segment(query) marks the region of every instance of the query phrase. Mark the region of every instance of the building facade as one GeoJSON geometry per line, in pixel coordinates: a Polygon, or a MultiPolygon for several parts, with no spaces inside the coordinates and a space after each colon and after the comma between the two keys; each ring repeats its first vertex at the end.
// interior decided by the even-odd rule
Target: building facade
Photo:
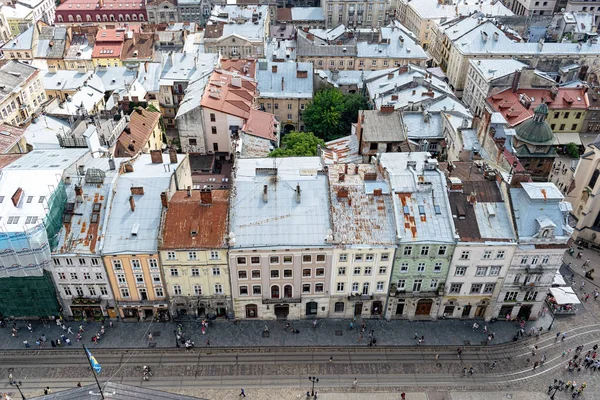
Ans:
{"type": "Polygon", "coordinates": [[[147,21],[145,2],[138,2],[132,1],[124,2],[120,2],[116,0],[69,0],[62,3],[57,7],[55,12],[57,24],[75,24],[77,25],[102,22],[141,23],[147,21]]]}
{"type": "Polygon", "coordinates": [[[350,0],[328,0],[320,4],[325,13],[325,20],[327,28],[331,28],[343,24],[350,27],[357,28],[375,28],[386,25],[393,17],[393,11],[387,1],[379,0],[373,2],[350,0]]]}
{"type": "Polygon", "coordinates": [[[188,189],[176,192],[168,202],[168,208],[163,210],[160,246],[160,259],[168,295],[171,315],[179,317],[191,316],[204,318],[209,315],[223,317],[232,312],[228,259],[226,238],[229,191],[204,189],[200,191],[188,189]]]}
{"type": "Polygon", "coordinates": [[[333,251],[331,244],[331,227],[326,173],[319,157],[292,157],[281,159],[275,164],[268,158],[236,159],[235,190],[231,200],[229,245],[229,261],[235,318],[285,319],[320,318],[329,316],[331,271],[333,251]]]}
{"type": "Polygon", "coordinates": [[[2,85],[0,88],[0,122],[4,122],[16,126],[28,122],[39,110],[46,98],[39,70],[26,64],[15,61],[11,61],[0,68],[0,81],[2,85]]]}

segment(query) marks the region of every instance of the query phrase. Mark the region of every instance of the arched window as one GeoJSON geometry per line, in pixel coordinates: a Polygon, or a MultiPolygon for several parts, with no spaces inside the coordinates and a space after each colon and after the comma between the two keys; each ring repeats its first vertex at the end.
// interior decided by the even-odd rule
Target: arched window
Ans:
{"type": "Polygon", "coordinates": [[[62,15],[58,15],[57,18],[58,22],[63,22],[63,18],[62,15]]]}
{"type": "Polygon", "coordinates": [[[364,295],[368,295],[369,293],[369,288],[370,286],[368,282],[366,282],[363,284],[363,288],[362,293],[364,295]]]}
{"type": "Polygon", "coordinates": [[[293,296],[293,289],[291,285],[285,285],[284,288],[284,298],[292,298],[293,296]]]}
{"type": "Polygon", "coordinates": [[[143,14],[139,14],[139,21],[144,21],[145,20],[143,14]]]}
{"type": "Polygon", "coordinates": [[[100,15],[96,15],[96,21],[99,22],[100,22],[102,18],[101,17],[100,15]]]}
{"type": "Polygon", "coordinates": [[[125,20],[124,19],[123,15],[121,14],[118,15],[118,20],[121,21],[125,20]]]}
{"type": "Polygon", "coordinates": [[[82,22],[82,18],[81,15],[77,14],[79,15],[76,15],[76,21],[78,22],[82,22]]]}
{"type": "Polygon", "coordinates": [[[111,21],[115,21],[115,18],[113,14],[110,14],[109,16],[109,20],[111,21]]]}
{"type": "Polygon", "coordinates": [[[74,20],[72,15],[68,15],[68,20],[69,22],[73,22],[74,20]]]}
{"type": "Polygon", "coordinates": [[[91,15],[87,14],[86,15],[86,21],[88,22],[92,22],[92,18],[91,15]]]}
{"type": "Polygon", "coordinates": [[[102,15],[102,20],[105,22],[109,21],[108,20],[108,16],[105,14],[102,15]]]}
{"type": "Polygon", "coordinates": [[[131,18],[129,14],[126,14],[125,16],[125,20],[128,21],[130,21],[131,18]]]}
{"type": "Polygon", "coordinates": [[[135,14],[132,15],[132,20],[135,21],[137,21],[137,15],[135,14]]]}
{"type": "Polygon", "coordinates": [[[344,312],[345,304],[342,302],[336,302],[334,306],[334,312],[344,312]]]}
{"type": "Polygon", "coordinates": [[[278,285],[273,285],[271,288],[271,298],[274,299],[278,299],[280,298],[280,294],[279,287],[278,285]]]}

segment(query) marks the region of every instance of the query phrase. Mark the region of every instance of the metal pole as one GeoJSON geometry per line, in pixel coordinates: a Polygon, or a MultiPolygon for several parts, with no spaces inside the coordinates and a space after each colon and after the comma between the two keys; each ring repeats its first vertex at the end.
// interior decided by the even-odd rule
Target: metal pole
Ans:
{"type": "Polygon", "coordinates": [[[556,315],[554,311],[553,312],[553,317],[550,325],[548,329],[549,332],[551,330],[556,317],[556,315]]]}
{"type": "Polygon", "coordinates": [[[14,384],[17,388],[23,400],[26,400],[26,398],[22,392],[20,388],[21,384],[20,380],[19,382],[14,382],[14,384]]]}
{"type": "Polygon", "coordinates": [[[86,357],[87,358],[90,365],[91,370],[97,384],[101,397],[102,400],[104,400],[105,399],[103,391],[100,385],[95,372],[91,361],[88,355],[88,351],[85,345],[83,344],[82,344],[86,357]]]}

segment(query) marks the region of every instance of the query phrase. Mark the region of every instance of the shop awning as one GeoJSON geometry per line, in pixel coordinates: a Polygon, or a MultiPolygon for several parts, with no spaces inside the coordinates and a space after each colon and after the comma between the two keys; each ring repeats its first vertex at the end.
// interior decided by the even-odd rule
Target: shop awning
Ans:
{"type": "Polygon", "coordinates": [[[566,284],[566,283],[563,277],[560,272],[556,272],[555,276],[554,276],[552,285],[555,286],[565,286],[566,284]]]}
{"type": "Polygon", "coordinates": [[[564,287],[550,288],[549,290],[558,305],[573,304],[579,304],[581,303],[577,296],[574,292],[572,288],[568,286],[562,286],[564,287]]]}
{"type": "Polygon", "coordinates": [[[565,145],[569,143],[574,143],[579,146],[583,146],[580,137],[579,133],[575,132],[554,132],[554,145],[565,145]]]}

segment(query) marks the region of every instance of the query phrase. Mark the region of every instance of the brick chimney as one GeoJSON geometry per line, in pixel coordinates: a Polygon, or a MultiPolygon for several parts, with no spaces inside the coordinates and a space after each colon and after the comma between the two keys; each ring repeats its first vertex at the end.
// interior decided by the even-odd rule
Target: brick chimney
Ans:
{"type": "Polygon", "coordinates": [[[130,196],[129,198],[129,202],[132,213],[133,212],[135,211],[135,201],[133,196],[130,196]]]}
{"type": "Polygon", "coordinates": [[[278,66],[276,65],[272,65],[272,73],[277,73],[278,71],[278,66]]]}
{"type": "Polygon", "coordinates": [[[171,148],[169,151],[170,164],[171,163],[177,163],[177,152],[175,148],[171,148]]]}
{"type": "Polygon", "coordinates": [[[11,198],[12,201],[14,206],[17,207],[18,207],[23,192],[22,188],[19,187],[15,192],[11,198]]]}
{"type": "Polygon", "coordinates": [[[168,208],[168,201],[167,192],[161,192],[161,194],[160,196],[162,205],[164,208],[168,208]]]}
{"type": "Polygon", "coordinates": [[[212,204],[212,190],[210,189],[201,189],[200,194],[200,198],[202,206],[203,205],[208,205],[212,204]]]}
{"type": "Polygon", "coordinates": [[[393,113],[394,111],[394,106],[392,105],[382,105],[380,108],[380,112],[385,113],[393,113]]]}
{"type": "Polygon", "coordinates": [[[141,186],[137,186],[139,187],[130,187],[131,195],[144,195],[144,188],[141,186]]]}
{"type": "Polygon", "coordinates": [[[153,164],[156,163],[162,163],[163,159],[161,150],[150,150],[151,160],[153,164]]]}

